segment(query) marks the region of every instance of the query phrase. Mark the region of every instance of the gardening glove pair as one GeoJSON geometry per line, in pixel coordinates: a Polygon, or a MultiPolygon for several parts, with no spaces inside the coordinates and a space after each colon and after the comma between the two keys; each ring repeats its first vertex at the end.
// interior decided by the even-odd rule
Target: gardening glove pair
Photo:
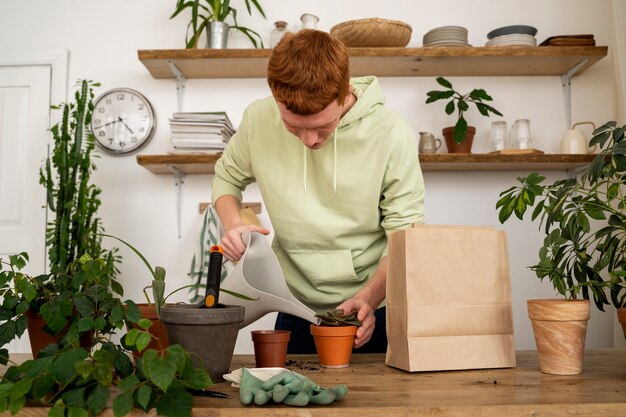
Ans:
{"type": "Polygon", "coordinates": [[[329,404],[344,397],[348,391],[346,385],[338,385],[331,388],[321,388],[311,380],[295,372],[285,371],[273,377],[266,381],[263,381],[249,373],[247,369],[243,367],[240,391],[240,400],[245,405],[249,405],[253,402],[257,405],[263,405],[271,400],[276,403],[281,403],[293,406],[305,406],[310,403],[315,404],[329,404]]]}

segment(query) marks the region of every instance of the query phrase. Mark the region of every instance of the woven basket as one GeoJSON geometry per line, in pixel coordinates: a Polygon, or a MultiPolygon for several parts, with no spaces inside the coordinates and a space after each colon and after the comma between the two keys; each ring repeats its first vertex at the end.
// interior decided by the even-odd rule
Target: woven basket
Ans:
{"type": "Polygon", "coordinates": [[[411,37],[412,30],[411,26],[403,22],[378,18],[368,18],[343,22],[332,27],[330,33],[345,44],[348,47],[403,47],[407,45],[411,37]]]}

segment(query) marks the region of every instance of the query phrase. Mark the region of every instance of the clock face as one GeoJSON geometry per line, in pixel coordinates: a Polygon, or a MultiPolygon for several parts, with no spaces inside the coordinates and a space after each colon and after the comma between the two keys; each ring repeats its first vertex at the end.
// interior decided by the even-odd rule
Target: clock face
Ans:
{"type": "Polygon", "coordinates": [[[156,121],[152,106],[144,96],[135,90],[124,88],[117,88],[108,91],[96,99],[91,124],[91,129],[96,138],[96,142],[104,149],[114,154],[125,154],[135,151],[147,143],[154,134],[156,121]]]}

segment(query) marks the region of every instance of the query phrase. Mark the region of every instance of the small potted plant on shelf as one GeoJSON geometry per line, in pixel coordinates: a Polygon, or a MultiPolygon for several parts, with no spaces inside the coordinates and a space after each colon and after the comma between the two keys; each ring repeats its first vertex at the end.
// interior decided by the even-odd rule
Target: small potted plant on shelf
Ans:
{"type": "Polygon", "coordinates": [[[457,121],[454,127],[447,127],[442,130],[449,153],[471,153],[471,148],[476,130],[474,126],[469,126],[464,116],[465,111],[469,110],[469,104],[473,103],[481,114],[487,117],[491,114],[502,116],[500,112],[484,102],[492,101],[492,97],[486,93],[485,89],[475,89],[467,94],[462,94],[456,91],[448,80],[443,77],[438,77],[435,81],[446,89],[444,90],[435,90],[427,92],[427,97],[426,104],[441,100],[448,100],[445,109],[446,114],[450,115],[457,111],[457,121]]]}
{"type": "Polygon", "coordinates": [[[324,313],[315,315],[321,320],[319,325],[311,324],[310,331],[314,338],[320,364],[325,367],[332,368],[341,368],[349,366],[351,354],[357,329],[363,324],[356,317],[356,312],[346,313],[340,309],[336,309],[324,313]]]}
{"type": "MultiPolygon", "coordinates": [[[[259,46],[263,48],[263,43],[260,36],[257,32],[246,27],[240,26],[237,22],[237,10],[231,6],[230,0],[177,0],[176,8],[170,19],[176,17],[184,10],[189,8],[191,12],[191,19],[187,27],[186,41],[186,48],[196,48],[200,37],[204,30],[206,30],[208,43],[207,47],[212,48],[226,48],[229,29],[234,29],[244,34],[251,42],[255,48],[259,46]],[[230,16],[234,25],[229,25],[226,21],[230,16]]],[[[244,0],[247,11],[251,16],[252,12],[251,4],[265,19],[265,14],[258,0],[244,0]]]]}
{"type": "MultiPolygon", "coordinates": [[[[551,184],[543,184],[545,178],[534,172],[525,178],[517,178],[521,185],[512,187],[502,193],[497,205],[499,212],[499,220],[503,223],[514,214],[521,220],[528,208],[535,207],[530,219],[539,221],[545,232],[544,243],[539,252],[539,262],[531,267],[540,279],[548,278],[554,287],[565,299],[548,302],[544,300],[529,300],[529,315],[534,316],[547,311],[550,305],[555,305],[559,314],[578,317],[578,323],[569,325],[583,333],[583,318],[589,316],[588,300],[592,297],[597,308],[603,311],[604,305],[613,303],[623,318],[626,305],[625,269],[626,263],[626,200],[621,186],[626,180],[626,141],[624,137],[625,126],[620,127],[614,122],[609,122],[594,131],[590,146],[600,145],[601,151],[579,178],[557,180],[551,184]],[[579,314],[569,312],[575,305],[586,305],[586,311],[579,314]],[[607,288],[610,293],[610,299],[606,293],[607,288]]],[[[548,321],[544,321],[533,328],[548,328],[548,321]]],[[[582,353],[584,346],[584,337],[577,348],[582,353]]],[[[554,339],[557,335],[552,331],[548,336],[554,339]]],[[[541,342],[537,339],[538,349],[541,342]]]]}

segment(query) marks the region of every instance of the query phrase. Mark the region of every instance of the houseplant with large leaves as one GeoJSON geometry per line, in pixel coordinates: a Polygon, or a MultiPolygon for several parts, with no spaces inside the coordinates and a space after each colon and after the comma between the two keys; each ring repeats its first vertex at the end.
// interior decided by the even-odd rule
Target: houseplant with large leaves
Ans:
{"type": "Polygon", "coordinates": [[[550,184],[544,184],[545,178],[536,173],[517,180],[521,183],[502,192],[496,206],[499,211],[499,219],[503,224],[514,214],[521,220],[529,208],[534,207],[531,216],[531,220],[538,221],[545,234],[543,245],[540,249],[538,263],[530,267],[540,279],[548,278],[557,292],[567,300],[576,301],[592,299],[599,310],[604,310],[604,305],[612,304],[621,312],[626,305],[625,269],[626,263],[626,201],[623,191],[623,185],[626,180],[626,141],[624,137],[625,126],[619,127],[616,122],[609,122],[594,131],[590,146],[599,145],[601,150],[579,178],[560,179],[550,184]]]}
{"type": "Polygon", "coordinates": [[[445,90],[434,90],[427,93],[427,104],[442,100],[447,100],[445,111],[447,115],[451,115],[456,111],[457,117],[457,121],[454,127],[447,127],[442,130],[448,149],[449,153],[470,153],[475,130],[474,126],[468,126],[468,122],[465,118],[465,112],[470,109],[470,104],[474,104],[481,115],[488,117],[492,114],[502,116],[500,112],[493,107],[486,103],[493,100],[491,96],[483,89],[474,89],[466,94],[460,93],[454,89],[452,83],[443,77],[437,77],[436,80],[438,84],[445,88],[445,90]]]}
{"type": "MultiPolygon", "coordinates": [[[[237,21],[237,9],[231,6],[231,0],[177,0],[175,11],[170,17],[171,19],[177,16],[182,12],[187,9],[192,13],[187,28],[187,32],[185,42],[187,48],[196,48],[200,37],[205,30],[210,30],[210,25],[214,22],[223,24],[244,34],[255,47],[263,47],[263,43],[259,34],[255,31],[246,27],[239,25],[237,21]],[[232,25],[227,21],[232,18],[232,25]]],[[[258,0],[244,0],[248,14],[252,15],[252,6],[265,18],[265,14],[258,0]]]]}
{"type": "MultiPolygon", "coordinates": [[[[48,345],[37,358],[20,363],[13,363],[5,350],[0,351],[0,358],[3,364],[11,363],[0,383],[0,411],[16,413],[22,409],[27,401],[51,407],[49,417],[94,416],[100,414],[111,401],[115,417],[127,415],[134,407],[147,411],[156,408],[158,414],[170,417],[188,417],[191,413],[193,390],[203,390],[212,382],[202,367],[195,367],[189,354],[177,344],[161,349],[147,349],[142,357],[132,363],[128,355],[127,346],[143,351],[153,339],[147,330],[152,323],[142,319],[136,305],[130,300],[123,301],[111,291],[111,278],[102,258],[94,259],[85,255],[69,265],[73,281],[82,285],[86,290],[75,294],[70,301],[76,308],[68,334],[60,342],[48,345]],[[122,343],[114,343],[113,333],[135,322],[138,326],[122,336],[122,343]],[[89,334],[89,344],[83,347],[78,342],[84,334],[89,334]]],[[[28,284],[36,287],[38,277],[31,277],[21,272],[28,258],[27,254],[13,255],[6,261],[0,260],[0,284],[13,283],[16,293],[30,293],[28,284]]]]}

